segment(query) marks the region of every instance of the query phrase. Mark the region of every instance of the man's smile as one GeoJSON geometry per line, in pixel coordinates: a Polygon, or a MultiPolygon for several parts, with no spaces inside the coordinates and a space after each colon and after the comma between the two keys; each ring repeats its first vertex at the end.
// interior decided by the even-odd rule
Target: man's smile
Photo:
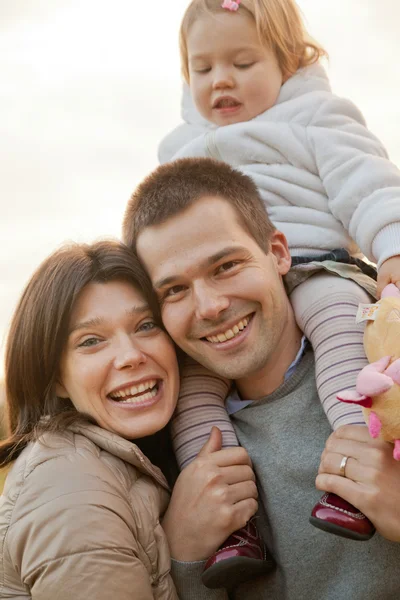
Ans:
{"type": "MultiPolygon", "coordinates": [[[[213,345],[217,347],[226,347],[228,346],[227,342],[235,341],[243,337],[244,331],[246,331],[249,325],[253,318],[255,313],[251,313],[238,321],[233,325],[223,330],[218,331],[208,336],[204,336],[200,339],[205,342],[213,345]]],[[[233,344],[229,344],[229,348],[230,346],[233,344]]]]}

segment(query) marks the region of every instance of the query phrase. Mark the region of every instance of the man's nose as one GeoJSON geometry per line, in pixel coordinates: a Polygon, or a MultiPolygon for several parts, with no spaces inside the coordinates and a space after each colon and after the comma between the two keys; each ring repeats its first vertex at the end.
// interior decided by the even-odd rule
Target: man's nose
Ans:
{"type": "Polygon", "coordinates": [[[218,66],[220,67],[215,67],[214,72],[213,88],[216,90],[227,89],[231,89],[235,86],[235,82],[232,71],[229,67],[223,66],[218,66]]]}
{"type": "Polygon", "coordinates": [[[147,358],[145,353],[141,349],[137,342],[130,335],[126,335],[116,341],[114,364],[115,368],[119,370],[127,368],[130,368],[134,369],[146,362],[147,358]]]}
{"type": "Polygon", "coordinates": [[[224,311],[229,307],[229,300],[226,296],[209,286],[198,286],[195,290],[196,316],[199,319],[216,320],[220,315],[224,311]]]}

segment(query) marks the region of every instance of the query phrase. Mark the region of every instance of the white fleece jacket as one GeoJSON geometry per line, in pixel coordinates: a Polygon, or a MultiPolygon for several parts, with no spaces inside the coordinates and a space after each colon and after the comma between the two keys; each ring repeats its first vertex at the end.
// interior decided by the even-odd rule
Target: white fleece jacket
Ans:
{"type": "Polygon", "coordinates": [[[362,253],[380,266],[387,258],[400,254],[400,171],[390,162],[383,144],[367,129],[362,114],[351,102],[333,95],[325,70],[318,64],[300,70],[283,85],[276,104],[264,113],[249,121],[217,128],[203,119],[194,106],[187,85],[183,97],[182,116],[185,122],[170,133],[159,145],[159,158],[161,163],[184,157],[211,157],[222,160],[252,177],[258,187],[271,219],[277,228],[286,235],[293,255],[312,255],[335,248],[346,248],[352,254],[362,253]]]}

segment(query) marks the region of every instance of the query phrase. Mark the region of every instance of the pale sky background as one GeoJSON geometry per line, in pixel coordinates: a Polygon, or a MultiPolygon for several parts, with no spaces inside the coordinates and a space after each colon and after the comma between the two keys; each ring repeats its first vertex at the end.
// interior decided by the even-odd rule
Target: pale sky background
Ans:
{"type": "MultiPolygon", "coordinates": [[[[189,0],[0,0],[0,242],[0,377],[5,334],[18,298],[29,277],[41,260],[65,240],[90,241],[103,236],[119,236],[121,220],[126,202],[135,185],[157,165],[156,150],[159,139],[179,122],[180,82],[177,38],[179,22],[189,0]]],[[[384,141],[394,162],[400,166],[400,88],[399,49],[400,2],[395,0],[300,0],[310,33],[326,47],[331,57],[329,71],[334,91],[353,100],[362,110],[372,131],[384,141]]]]}

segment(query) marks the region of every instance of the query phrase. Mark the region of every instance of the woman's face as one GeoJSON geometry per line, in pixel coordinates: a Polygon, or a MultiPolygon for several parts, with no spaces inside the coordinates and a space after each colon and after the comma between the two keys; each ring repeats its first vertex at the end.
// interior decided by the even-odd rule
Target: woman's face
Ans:
{"type": "Polygon", "coordinates": [[[61,360],[59,380],[57,386],[57,395],[71,400],[77,410],[91,415],[101,427],[129,439],[138,439],[152,434],[162,429],[169,421],[175,408],[179,387],[178,365],[174,348],[170,338],[155,323],[152,313],[143,296],[129,283],[120,281],[105,283],[90,283],[81,293],[71,315],[68,338],[61,360]]]}

